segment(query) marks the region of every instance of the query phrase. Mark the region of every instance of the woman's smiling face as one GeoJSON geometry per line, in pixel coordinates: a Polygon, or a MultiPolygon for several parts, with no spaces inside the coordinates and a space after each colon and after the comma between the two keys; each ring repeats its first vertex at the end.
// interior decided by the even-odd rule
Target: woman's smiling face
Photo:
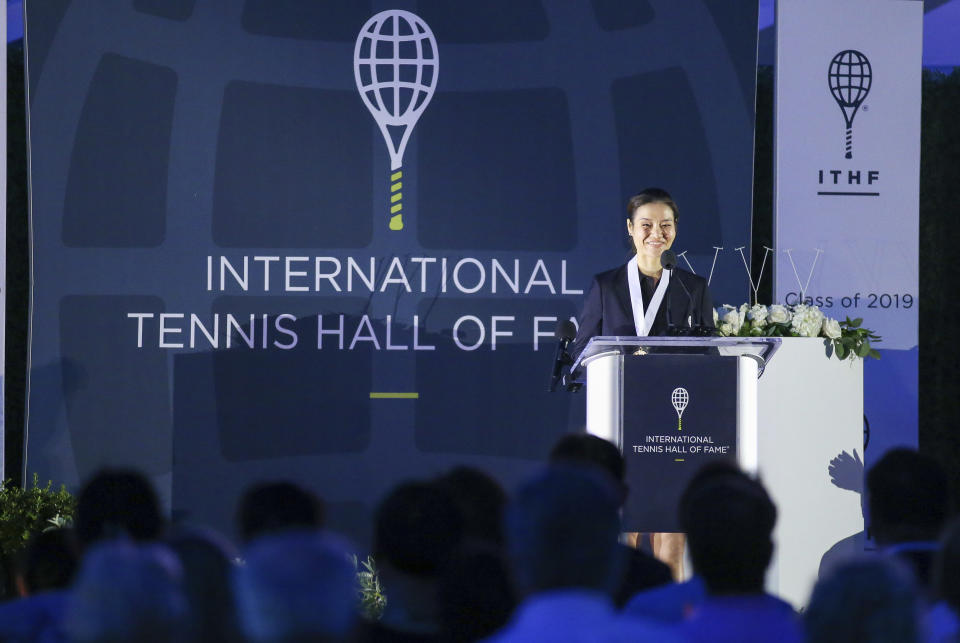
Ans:
{"type": "Polygon", "coordinates": [[[641,206],[634,211],[632,218],[627,220],[628,233],[632,239],[638,256],[658,260],[663,251],[670,248],[676,236],[676,224],[674,212],[667,204],[652,202],[641,206]]]}

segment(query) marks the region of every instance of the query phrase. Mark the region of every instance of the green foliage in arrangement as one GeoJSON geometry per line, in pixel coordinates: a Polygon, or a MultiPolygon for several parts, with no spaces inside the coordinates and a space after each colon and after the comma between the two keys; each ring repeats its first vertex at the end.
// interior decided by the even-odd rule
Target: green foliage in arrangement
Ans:
{"type": "Polygon", "coordinates": [[[881,338],[870,330],[862,327],[862,317],[852,320],[848,317],[844,321],[840,321],[839,324],[843,337],[827,340],[827,356],[834,351],[839,359],[855,356],[863,358],[870,357],[876,359],[881,359],[878,351],[871,347],[871,342],[878,342],[881,338]]]}
{"type": "Polygon", "coordinates": [[[369,620],[374,621],[379,620],[386,605],[387,599],[380,582],[374,559],[370,555],[362,564],[355,555],[353,561],[356,572],[358,594],[360,601],[360,610],[362,615],[369,620]]]}
{"type": "Polygon", "coordinates": [[[32,536],[48,529],[70,525],[75,511],[75,499],[62,484],[59,489],[54,490],[50,481],[44,486],[40,486],[38,477],[35,473],[31,487],[22,488],[15,485],[10,481],[0,482],[0,555],[11,556],[24,547],[32,536]]]}

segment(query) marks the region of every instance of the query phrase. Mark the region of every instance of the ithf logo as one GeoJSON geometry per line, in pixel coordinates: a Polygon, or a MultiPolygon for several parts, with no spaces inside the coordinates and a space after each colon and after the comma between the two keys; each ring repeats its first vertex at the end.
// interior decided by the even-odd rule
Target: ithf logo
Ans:
{"type": "Polygon", "coordinates": [[[862,52],[851,50],[844,50],[835,55],[830,63],[828,75],[830,91],[842,110],[846,125],[846,135],[845,158],[852,159],[852,126],[855,115],[869,92],[872,81],[872,71],[870,62],[862,52]]]}
{"type": "Polygon", "coordinates": [[[438,51],[433,33],[423,20],[411,12],[400,10],[386,10],[370,18],[360,31],[355,45],[354,68],[356,85],[363,101],[378,125],[388,148],[391,164],[390,231],[403,229],[402,208],[402,164],[404,151],[413,129],[432,97],[436,86],[439,66],[438,51]]]}
{"type": "Polygon", "coordinates": [[[689,402],[689,393],[685,388],[680,387],[673,389],[671,396],[671,402],[678,416],[678,431],[682,431],[682,415],[689,402]]]}

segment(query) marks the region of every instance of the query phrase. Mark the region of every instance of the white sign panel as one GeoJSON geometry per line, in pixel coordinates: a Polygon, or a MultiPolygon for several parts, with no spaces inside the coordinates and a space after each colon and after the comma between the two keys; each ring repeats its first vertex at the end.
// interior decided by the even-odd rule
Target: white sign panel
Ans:
{"type": "Polygon", "coordinates": [[[880,349],[909,349],[917,345],[918,312],[918,228],[922,33],[923,3],[915,0],[780,0],[777,5],[776,151],[776,301],[796,304],[803,298],[836,319],[863,317],[865,325],[884,337],[880,349]]]}

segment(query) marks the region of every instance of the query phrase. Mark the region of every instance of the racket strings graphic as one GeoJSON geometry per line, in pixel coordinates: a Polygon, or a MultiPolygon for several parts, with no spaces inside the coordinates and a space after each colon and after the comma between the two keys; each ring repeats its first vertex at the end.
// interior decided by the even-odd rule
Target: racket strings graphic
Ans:
{"type": "Polygon", "coordinates": [[[381,131],[391,159],[389,230],[403,230],[402,203],[403,155],[415,125],[431,100],[436,86],[439,68],[437,43],[428,25],[413,13],[401,10],[387,10],[379,13],[370,18],[360,31],[356,41],[354,55],[354,71],[356,86],[365,105],[381,131]]]}
{"type": "Polygon", "coordinates": [[[673,407],[677,413],[678,417],[678,431],[682,431],[682,415],[689,402],[689,393],[685,388],[679,387],[673,390],[671,394],[671,400],[673,407]]]}
{"type": "Polygon", "coordinates": [[[855,115],[868,94],[872,84],[872,66],[864,54],[855,50],[845,50],[836,54],[831,61],[828,71],[828,80],[831,93],[838,104],[844,116],[846,127],[845,150],[845,158],[852,159],[852,126],[855,115]]]}

